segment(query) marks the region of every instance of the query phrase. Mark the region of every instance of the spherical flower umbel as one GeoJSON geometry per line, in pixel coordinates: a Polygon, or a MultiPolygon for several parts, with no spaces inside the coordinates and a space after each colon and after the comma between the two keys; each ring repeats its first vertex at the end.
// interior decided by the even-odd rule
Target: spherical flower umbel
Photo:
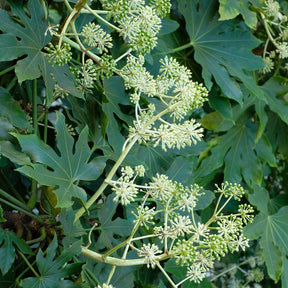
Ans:
{"type": "Polygon", "coordinates": [[[133,201],[134,201],[135,197],[137,196],[138,190],[133,184],[134,183],[128,183],[120,181],[111,189],[114,190],[116,195],[115,196],[113,199],[114,202],[118,202],[120,198],[120,201],[122,205],[126,205],[133,201]]]}
{"type": "Polygon", "coordinates": [[[107,33],[102,29],[100,25],[90,22],[88,24],[83,27],[81,35],[85,37],[83,42],[89,46],[92,47],[96,47],[101,55],[102,52],[107,52],[108,48],[112,48],[112,39],[111,35],[107,33]]]}
{"type": "Polygon", "coordinates": [[[53,67],[55,64],[61,66],[67,63],[71,60],[72,56],[71,49],[70,45],[66,43],[63,43],[61,47],[59,45],[55,45],[55,46],[51,43],[49,43],[47,47],[44,48],[48,53],[44,55],[48,58],[48,61],[53,67]]]}
{"type": "Polygon", "coordinates": [[[151,134],[151,140],[154,141],[154,147],[161,143],[161,148],[165,151],[167,151],[167,148],[175,148],[179,149],[184,148],[187,146],[191,146],[192,143],[196,145],[196,142],[201,140],[202,136],[203,128],[201,128],[199,122],[198,124],[194,119],[188,120],[183,123],[179,124],[161,124],[158,129],[154,128],[154,130],[151,134]]]}
{"type": "Polygon", "coordinates": [[[192,224],[190,218],[187,216],[183,216],[179,215],[172,220],[170,220],[171,225],[171,229],[176,236],[183,236],[186,234],[191,234],[193,226],[190,224],[192,224]]]}
{"type": "Polygon", "coordinates": [[[162,252],[157,245],[148,243],[149,244],[143,244],[143,245],[138,253],[139,257],[143,257],[144,256],[147,263],[147,266],[149,269],[150,265],[153,269],[158,262],[156,259],[156,254],[158,254],[162,253],[162,252]]]}

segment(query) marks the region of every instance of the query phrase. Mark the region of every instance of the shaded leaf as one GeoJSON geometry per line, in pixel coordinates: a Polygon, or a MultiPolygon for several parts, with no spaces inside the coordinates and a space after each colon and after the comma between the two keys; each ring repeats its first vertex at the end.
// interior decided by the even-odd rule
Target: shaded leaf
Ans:
{"type": "Polygon", "coordinates": [[[115,151],[121,152],[122,147],[124,143],[125,139],[120,132],[121,129],[117,120],[116,115],[120,119],[126,122],[131,124],[132,121],[130,117],[121,111],[119,104],[124,105],[130,105],[129,97],[125,92],[124,82],[121,77],[116,76],[103,80],[104,87],[106,100],[102,104],[102,108],[104,113],[106,114],[107,120],[106,132],[108,137],[108,141],[115,151]]]}
{"type": "MultiPolygon", "coordinates": [[[[15,101],[8,91],[2,87],[0,87],[0,116],[5,118],[9,120],[10,123],[14,126],[18,128],[24,129],[28,129],[32,127],[31,126],[26,116],[19,103],[19,102],[15,101]]],[[[1,33],[0,36],[1,38],[1,33]]]]}
{"type": "Polygon", "coordinates": [[[101,233],[97,241],[97,249],[111,248],[115,245],[119,244],[120,241],[119,236],[124,237],[129,236],[131,232],[134,225],[133,225],[132,221],[125,220],[118,217],[115,219],[113,219],[118,203],[113,202],[113,196],[114,195],[110,194],[107,199],[105,203],[99,211],[98,215],[100,226],[101,233]]]}
{"type": "Polygon", "coordinates": [[[73,204],[72,197],[80,198],[85,204],[87,196],[85,190],[78,185],[79,180],[95,180],[100,176],[105,166],[106,161],[106,157],[98,157],[89,162],[91,152],[88,143],[88,131],[87,127],[83,129],[79,136],[78,140],[75,145],[73,137],[69,133],[65,124],[65,118],[61,113],[57,113],[56,128],[57,134],[56,138],[60,156],[49,146],[39,140],[36,135],[15,135],[17,138],[24,152],[28,154],[35,163],[29,166],[27,165],[17,169],[22,173],[38,181],[41,185],[56,186],[55,194],[57,195],[57,207],[68,207],[73,204]]]}
{"type": "Polygon", "coordinates": [[[41,277],[30,277],[25,279],[21,281],[21,287],[26,288],[59,288],[59,281],[61,281],[61,287],[73,287],[74,285],[72,281],[68,280],[64,280],[62,279],[69,276],[73,272],[68,269],[61,267],[70,260],[76,255],[80,253],[80,251],[78,243],[74,243],[70,248],[65,250],[57,257],[56,253],[58,246],[57,237],[55,233],[55,237],[48,247],[46,251],[45,256],[42,250],[40,249],[36,256],[37,264],[38,269],[41,277]]]}
{"type": "Polygon", "coordinates": [[[237,80],[235,78],[240,79],[247,88],[254,94],[261,94],[261,91],[254,82],[253,78],[246,72],[256,70],[264,66],[261,57],[256,56],[250,51],[261,43],[252,35],[250,30],[246,27],[237,27],[233,21],[218,21],[217,8],[217,1],[203,0],[205,1],[199,1],[179,0],[179,11],[183,14],[186,24],[186,30],[190,38],[190,44],[195,50],[195,59],[203,68],[202,73],[206,86],[210,89],[212,86],[212,75],[216,82],[221,88],[223,92],[227,97],[235,100],[241,103],[243,96],[237,80]]]}
{"type": "Polygon", "coordinates": [[[260,184],[262,180],[262,165],[255,151],[250,148],[254,146],[257,130],[257,126],[253,123],[249,121],[246,124],[246,117],[243,117],[236,123],[237,124],[221,137],[217,139],[217,143],[210,151],[211,155],[208,157],[203,159],[200,166],[197,170],[201,177],[204,177],[210,174],[214,169],[218,169],[225,163],[224,173],[226,180],[233,183],[239,183],[243,177],[247,183],[251,185],[254,183],[260,184]]]}
{"type": "MultiPolygon", "coordinates": [[[[85,230],[84,229],[81,225],[80,220],[75,221],[75,214],[72,210],[68,209],[62,209],[62,210],[59,216],[59,220],[61,223],[65,237],[62,241],[65,247],[69,247],[69,245],[70,245],[77,242],[81,236],[85,234],[85,230]],[[70,232],[73,231],[73,233],[70,232]]],[[[79,241],[79,245],[81,244],[79,241]]]]}
{"type": "Polygon", "coordinates": [[[277,97],[279,97],[284,95],[288,92],[288,88],[283,81],[283,78],[279,77],[275,77],[273,78],[272,78],[263,85],[262,88],[264,92],[264,97],[263,99],[266,103],[268,107],[280,117],[282,121],[288,124],[288,103],[277,97]]]}
{"type": "Polygon", "coordinates": [[[7,231],[0,228],[0,268],[1,272],[3,275],[7,273],[11,267],[15,260],[15,258],[16,254],[14,245],[22,252],[28,254],[32,254],[32,250],[30,248],[23,239],[18,238],[13,232],[7,231]]]}

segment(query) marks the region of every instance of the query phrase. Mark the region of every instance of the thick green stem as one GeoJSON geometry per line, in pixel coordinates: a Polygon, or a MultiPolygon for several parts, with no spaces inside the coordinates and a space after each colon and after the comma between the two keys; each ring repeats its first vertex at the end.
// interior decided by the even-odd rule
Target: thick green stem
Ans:
{"type": "Polygon", "coordinates": [[[22,202],[18,200],[12,196],[8,193],[1,189],[0,190],[0,195],[4,197],[19,207],[20,207],[25,210],[29,210],[28,209],[26,205],[25,202],[22,202]]]}
{"type": "MultiPolygon", "coordinates": [[[[83,247],[82,246],[81,254],[85,256],[104,263],[117,266],[128,266],[143,265],[147,265],[147,261],[145,258],[131,259],[121,259],[109,256],[105,257],[101,254],[88,249],[89,248],[83,247]]],[[[156,262],[157,261],[162,261],[167,259],[171,257],[170,256],[166,254],[162,254],[160,255],[155,257],[156,262]]]]}
{"type": "MultiPolygon", "coordinates": [[[[25,201],[24,201],[22,197],[19,193],[14,187],[11,183],[10,181],[2,170],[0,170],[1,177],[1,181],[2,179],[8,187],[11,192],[13,192],[13,193],[18,200],[19,200],[18,203],[20,203],[20,202],[26,207],[25,201]]],[[[12,199],[11,201],[15,203],[14,201],[15,198],[9,194],[0,189],[0,194],[2,194],[1,191],[2,191],[8,195],[12,199]]],[[[9,199],[7,197],[5,198],[9,199]]]]}
{"type": "Polygon", "coordinates": [[[140,136],[136,135],[126,148],[121,154],[117,161],[114,165],[110,172],[105,180],[96,192],[87,202],[84,209],[84,207],[83,207],[78,210],[75,216],[75,221],[77,220],[85,213],[86,209],[88,210],[91,206],[98,198],[106,188],[108,185],[107,181],[108,182],[112,179],[117,170],[127,155],[140,136]]]}
{"type": "Polygon", "coordinates": [[[1,76],[9,72],[14,69],[15,69],[16,64],[14,65],[13,65],[5,69],[0,72],[0,76],[1,76]]]}
{"type": "Polygon", "coordinates": [[[21,251],[18,251],[19,254],[22,258],[33,273],[38,279],[40,276],[33,267],[25,256],[21,251]]]}
{"type": "Polygon", "coordinates": [[[45,106],[45,110],[44,121],[44,128],[43,139],[44,143],[47,143],[47,139],[48,127],[48,110],[47,106],[45,106]]]}
{"type": "Polygon", "coordinates": [[[5,199],[0,198],[0,202],[1,202],[15,209],[16,210],[20,211],[31,217],[35,219],[40,223],[43,223],[43,220],[37,216],[30,212],[25,209],[22,208],[10,202],[5,200],[5,199]]]}
{"type": "Polygon", "coordinates": [[[173,54],[189,48],[193,47],[193,43],[191,42],[186,44],[185,44],[176,48],[163,52],[159,53],[160,54],[173,54]]]}

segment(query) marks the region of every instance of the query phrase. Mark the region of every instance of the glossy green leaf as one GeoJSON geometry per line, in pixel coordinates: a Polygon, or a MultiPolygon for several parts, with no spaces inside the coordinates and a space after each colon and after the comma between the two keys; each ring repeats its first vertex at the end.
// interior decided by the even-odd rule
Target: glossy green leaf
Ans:
{"type": "Polygon", "coordinates": [[[16,149],[14,145],[9,141],[3,141],[0,141],[0,155],[2,155],[9,159],[12,162],[18,165],[30,165],[31,163],[31,161],[29,157],[24,153],[16,149]]]}
{"type": "Polygon", "coordinates": [[[281,280],[282,288],[288,288],[288,261],[287,256],[285,259],[284,257],[283,264],[283,272],[281,276],[281,280]]]}
{"type": "Polygon", "coordinates": [[[250,239],[256,239],[260,238],[260,245],[263,250],[263,254],[268,271],[270,277],[276,281],[278,281],[280,276],[282,272],[282,257],[286,257],[288,250],[288,225],[287,220],[288,210],[288,206],[283,206],[276,214],[270,215],[262,213],[256,216],[254,222],[248,225],[245,229],[245,235],[250,239]]]}
{"type": "Polygon", "coordinates": [[[26,80],[31,80],[43,76],[44,81],[47,89],[47,100],[46,105],[50,106],[53,100],[53,90],[56,83],[52,78],[51,75],[53,75],[58,85],[63,88],[76,97],[82,97],[81,92],[76,87],[75,82],[75,78],[68,68],[68,66],[58,67],[52,67],[48,62],[43,52],[41,51],[46,44],[51,40],[51,36],[46,32],[48,24],[44,17],[44,10],[39,0],[29,0],[27,7],[30,15],[28,15],[23,8],[23,2],[19,0],[11,1],[8,1],[12,11],[15,16],[19,17],[20,23],[13,20],[8,12],[0,9],[0,28],[4,33],[0,35],[0,46],[1,52],[0,57],[0,61],[5,61],[17,59],[20,57],[24,58],[17,61],[15,70],[19,83],[21,83],[26,80]]]}
{"type": "Polygon", "coordinates": [[[86,233],[84,229],[81,225],[80,220],[75,221],[75,214],[72,210],[68,209],[62,209],[60,214],[59,215],[59,221],[60,221],[63,228],[63,232],[65,236],[66,237],[62,240],[63,242],[64,247],[68,247],[72,244],[77,242],[80,238],[82,236],[86,233]],[[70,232],[73,231],[73,233],[70,232]]]}
{"type": "Polygon", "coordinates": [[[0,58],[1,61],[13,60],[25,55],[28,55],[23,59],[18,61],[15,70],[20,83],[28,79],[35,79],[41,76],[40,67],[43,62],[43,56],[41,50],[50,40],[52,37],[44,35],[47,27],[47,22],[43,21],[44,17],[44,11],[39,1],[35,0],[30,0],[27,7],[30,14],[30,18],[25,12],[23,8],[23,2],[18,0],[14,1],[8,1],[14,15],[20,18],[22,25],[18,24],[17,22],[12,20],[8,12],[0,9],[0,16],[1,20],[0,25],[0,29],[5,33],[0,35],[0,48],[2,52],[0,58]]]}
{"type": "Polygon", "coordinates": [[[219,0],[220,5],[219,10],[220,17],[219,20],[227,20],[232,19],[236,17],[240,14],[241,14],[245,22],[250,28],[255,30],[256,29],[257,21],[257,16],[255,12],[250,9],[251,3],[250,5],[250,1],[246,0],[219,0]]]}
{"type": "Polygon", "coordinates": [[[124,237],[129,236],[132,230],[133,226],[133,222],[118,217],[114,220],[114,215],[116,211],[118,204],[113,201],[114,195],[110,194],[101,209],[99,210],[98,215],[100,226],[101,233],[97,241],[97,249],[102,249],[106,247],[111,249],[115,245],[119,244],[120,241],[119,236],[124,237]]]}
{"type": "MultiPolygon", "coordinates": [[[[0,87],[0,116],[5,118],[9,120],[10,123],[14,126],[18,128],[24,129],[28,129],[32,127],[31,126],[27,118],[25,113],[22,108],[21,109],[20,103],[13,99],[13,98],[7,90],[2,87],[0,87]]],[[[0,36],[1,38],[1,33],[0,36]]]]}
{"type": "Polygon", "coordinates": [[[249,201],[252,205],[256,206],[257,210],[265,214],[269,213],[268,212],[268,205],[270,200],[269,193],[266,189],[257,185],[254,185],[253,189],[253,193],[249,193],[249,201]]]}
{"type": "MultiPolygon", "coordinates": [[[[86,273],[82,273],[86,283],[90,283],[89,287],[97,287],[97,282],[96,284],[95,278],[101,283],[105,283],[109,275],[111,270],[111,266],[104,263],[93,261],[93,259],[88,259],[83,267],[83,272],[85,271],[86,273]],[[88,277],[93,274],[95,277],[88,277]]],[[[110,282],[110,284],[114,287],[128,288],[135,287],[134,279],[135,281],[134,272],[140,267],[134,266],[129,266],[125,267],[117,267],[110,282]]]]}
{"type": "Polygon", "coordinates": [[[261,94],[261,91],[254,82],[252,76],[246,71],[253,71],[263,67],[263,63],[260,57],[252,54],[251,50],[257,47],[260,43],[246,27],[239,27],[232,21],[218,21],[217,8],[217,1],[212,1],[208,0],[200,1],[179,0],[179,11],[183,14],[186,24],[186,30],[190,39],[190,43],[186,48],[192,46],[195,52],[194,58],[203,68],[202,73],[206,86],[210,89],[212,86],[212,76],[227,97],[235,100],[241,103],[243,95],[237,80],[241,80],[246,87],[254,94],[261,94]]]}
{"type": "Polygon", "coordinates": [[[213,170],[218,168],[225,164],[224,173],[225,180],[234,183],[240,183],[243,177],[248,184],[252,185],[252,183],[260,184],[262,180],[262,166],[260,161],[252,147],[254,146],[257,130],[256,124],[249,122],[247,124],[244,116],[236,125],[220,138],[217,141],[216,145],[211,150],[211,155],[202,161],[198,171],[202,177],[209,175],[213,170]]]}
{"type": "Polygon", "coordinates": [[[27,153],[35,163],[29,166],[27,165],[17,169],[22,173],[37,180],[41,185],[56,186],[57,188],[55,191],[58,200],[57,207],[68,207],[73,204],[72,197],[79,198],[85,204],[87,196],[85,190],[78,185],[80,180],[95,180],[100,176],[105,166],[106,158],[102,157],[96,158],[89,162],[91,150],[88,145],[88,131],[87,127],[83,129],[79,136],[78,140],[75,145],[73,137],[69,133],[65,124],[65,119],[62,113],[57,113],[56,127],[57,137],[56,135],[57,145],[60,155],[57,154],[51,147],[40,141],[36,135],[15,135],[21,145],[23,152],[27,153]]]}
{"type": "Polygon", "coordinates": [[[1,272],[3,275],[7,273],[13,264],[15,260],[16,253],[15,249],[15,245],[21,252],[28,254],[32,254],[32,250],[30,248],[23,239],[18,238],[13,232],[4,230],[0,227],[0,268],[1,272]]]}
{"type": "Polygon", "coordinates": [[[41,277],[28,277],[21,281],[21,287],[26,288],[58,288],[60,284],[62,288],[63,287],[73,287],[73,282],[69,280],[64,280],[62,279],[69,275],[69,270],[62,267],[65,263],[71,260],[74,256],[80,253],[80,249],[76,246],[80,246],[75,242],[69,249],[65,250],[57,257],[56,252],[58,247],[57,238],[56,234],[53,240],[48,247],[46,251],[45,256],[42,250],[40,249],[36,256],[37,264],[38,269],[41,277]]]}

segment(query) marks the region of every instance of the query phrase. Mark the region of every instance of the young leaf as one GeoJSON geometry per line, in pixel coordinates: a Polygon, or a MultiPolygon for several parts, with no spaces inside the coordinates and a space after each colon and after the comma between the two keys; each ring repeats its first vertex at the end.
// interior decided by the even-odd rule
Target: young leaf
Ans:
{"type": "Polygon", "coordinates": [[[30,248],[23,239],[18,238],[13,232],[2,230],[4,229],[0,228],[0,268],[1,272],[3,275],[7,273],[11,267],[15,260],[15,258],[16,254],[14,245],[22,252],[28,254],[32,254],[32,250],[30,248]]]}
{"type": "Polygon", "coordinates": [[[39,140],[36,135],[15,135],[21,145],[23,152],[27,153],[35,163],[29,166],[27,165],[17,169],[22,173],[36,180],[42,185],[57,186],[55,192],[58,200],[57,207],[63,208],[73,205],[72,197],[80,198],[85,204],[87,196],[85,190],[78,185],[79,180],[95,180],[100,176],[105,166],[106,158],[99,157],[89,162],[91,152],[88,143],[88,127],[84,128],[80,134],[78,140],[75,145],[73,137],[69,133],[65,124],[65,118],[61,113],[57,113],[56,127],[57,137],[56,135],[57,145],[60,156],[49,146],[39,140]]]}
{"type": "Polygon", "coordinates": [[[212,75],[226,96],[241,103],[243,95],[241,90],[237,81],[240,79],[247,88],[254,94],[258,93],[261,94],[261,91],[247,73],[247,71],[254,71],[264,66],[262,59],[254,54],[250,51],[261,43],[252,34],[247,27],[237,27],[233,21],[226,21],[222,22],[218,21],[217,8],[217,1],[205,0],[201,1],[179,0],[179,10],[184,16],[186,23],[186,29],[190,39],[190,45],[195,49],[195,60],[203,67],[202,75],[206,85],[210,89],[212,86],[212,75]]]}

